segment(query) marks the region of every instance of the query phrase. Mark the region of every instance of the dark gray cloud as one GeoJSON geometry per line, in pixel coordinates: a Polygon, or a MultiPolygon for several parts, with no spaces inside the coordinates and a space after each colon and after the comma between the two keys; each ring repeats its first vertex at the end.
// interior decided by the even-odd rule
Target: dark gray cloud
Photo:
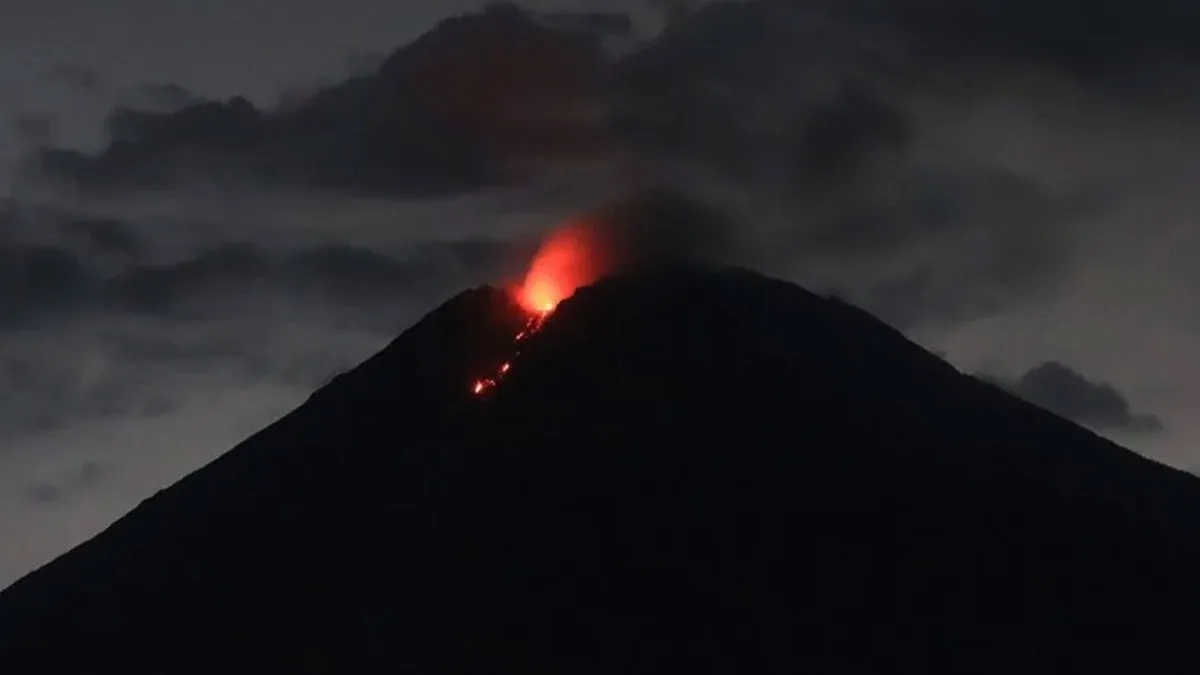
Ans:
{"type": "Polygon", "coordinates": [[[424,297],[434,289],[489,281],[509,271],[523,245],[508,238],[466,237],[426,243],[409,242],[394,248],[327,241],[302,244],[274,241],[230,241],[188,246],[183,253],[165,257],[154,250],[164,237],[143,225],[136,227],[115,216],[64,213],[44,208],[18,208],[10,203],[0,214],[0,302],[0,328],[26,327],[61,318],[114,310],[150,316],[183,317],[229,311],[258,302],[290,303],[336,311],[378,309],[408,298],[424,297]]]}
{"type": "Polygon", "coordinates": [[[1129,402],[1123,394],[1108,383],[1091,381],[1076,371],[1058,361],[1049,361],[1036,366],[1015,380],[987,374],[977,375],[982,379],[1008,390],[1030,402],[1066,418],[1102,431],[1159,432],[1163,430],[1163,423],[1154,415],[1133,413],[1129,402]]]}
{"type": "Polygon", "coordinates": [[[755,234],[754,212],[741,213],[687,185],[639,191],[598,211],[592,219],[604,229],[600,235],[618,261],[614,266],[681,259],[771,267],[773,262],[782,261],[777,273],[798,275],[803,284],[847,298],[901,329],[951,325],[997,313],[1019,303],[1036,299],[1058,287],[1074,256],[1073,224],[1097,208],[1088,195],[1058,195],[1012,172],[981,167],[933,166],[911,170],[833,203],[827,211],[802,205],[780,231],[769,235],[755,234]]]}
{"type": "Polygon", "coordinates": [[[1151,0],[1133,3],[1128,0],[1097,0],[1089,3],[1076,0],[977,0],[968,4],[951,0],[889,0],[867,1],[818,0],[769,0],[744,2],[719,0],[691,12],[679,11],[680,17],[705,13],[716,19],[752,21],[778,17],[790,10],[823,15],[872,31],[874,35],[899,37],[925,61],[962,69],[976,68],[986,63],[1060,68],[1076,76],[1096,76],[1131,67],[1161,65],[1164,60],[1194,60],[1200,57],[1200,51],[1188,28],[1200,22],[1200,8],[1187,0],[1151,0]],[[754,4],[758,8],[737,7],[754,4]]]}
{"type": "MultiPolygon", "coordinates": [[[[982,166],[943,165],[927,164],[907,170],[886,183],[871,184],[875,192],[858,194],[861,205],[842,205],[830,221],[811,228],[797,228],[795,245],[841,255],[869,254],[880,251],[890,251],[917,243],[952,235],[960,230],[976,227],[1008,236],[1010,241],[987,242],[987,248],[1011,249],[1040,231],[1060,223],[1064,218],[1084,211],[1090,204],[1079,198],[1063,199],[1029,179],[1009,171],[982,166]]],[[[1030,250],[1000,250],[1003,255],[1030,255],[1030,250]]]]}
{"type": "Polygon", "coordinates": [[[124,271],[107,284],[107,296],[118,306],[146,312],[168,311],[187,299],[203,299],[215,296],[235,296],[250,289],[252,285],[267,277],[270,272],[271,262],[267,255],[257,247],[247,244],[224,244],[177,262],[134,267],[124,271]]]}
{"type": "Polygon", "coordinates": [[[133,362],[118,362],[109,354],[91,344],[84,354],[57,353],[5,341],[10,353],[0,363],[0,438],[52,431],[90,418],[139,419],[158,417],[175,411],[181,403],[181,395],[149,385],[144,371],[129,367],[133,362]]]}
{"type": "Polygon", "coordinates": [[[378,300],[381,294],[394,297],[402,289],[425,283],[436,270],[431,266],[426,267],[416,262],[408,263],[370,249],[345,245],[329,245],[301,250],[284,260],[280,272],[282,277],[297,288],[334,296],[344,300],[358,299],[362,301],[378,300]]]}
{"type": "Polygon", "coordinates": [[[572,11],[570,12],[549,12],[543,14],[543,21],[557,29],[590,36],[594,35],[609,36],[620,38],[631,36],[635,29],[634,21],[630,15],[618,12],[582,12],[572,11]]]}
{"type": "MultiPolygon", "coordinates": [[[[758,244],[771,267],[854,300],[902,328],[975,319],[1054,292],[1075,261],[1080,239],[1077,225],[1124,196],[1116,185],[1083,185],[1038,171],[1046,166],[1015,165],[999,155],[969,149],[990,144],[980,135],[966,136],[952,126],[976,109],[1002,110],[1006,101],[1019,100],[1028,79],[1049,79],[1073,108],[1093,110],[1097,120],[1116,111],[1138,110],[1147,129],[1164,102],[1121,87],[1136,72],[1164,72],[1153,26],[1170,31],[1171,8],[1160,3],[1149,10],[1156,18],[1139,17],[1142,33],[1135,38],[1114,33],[1107,3],[956,3],[892,1],[874,2],[764,2],[716,2],[686,13],[652,43],[616,65],[625,106],[617,110],[620,137],[634,155],[675,158],[715,167],[722,180],[757,195],[759,205],[778,199],[776,185],[784,194],[782,207],[742,214],[746,222],[774,209],[781,231],[758,244]],[[1087,63],[1089,51],[1108,38],[1141,48],[1118,48],[1109,59],[1087,63]],[[966,13],[970,31],[995,31],[976,41],[961,40],[951,23],[966,13]],[[1038,41],[1039,14],[1054,13],[1053,30],[1038,41]],[[836,268],[831,274],[807,268],[836,268]]],[[[995,145],[1013,129],[997,127],[995,145]]],[[[1189,60],[1200,52],[1178,53],[1189,60]]]]}
{"type": "Polygon", "coordinates": [[[882,267],[890,261],[907,260],[906,264],[846,290],[854,299],[902,329],[930,322],[948,324],[985,316],[1053,289],[1070,262],[1074,243],[1071,224],[1092,212],[1093,206],[1085,196],[1057,195],[1018,175],[998,170],[949,166],[933,167],[906,175],[884,197],[847,203],[827,224],[813,230],[798,241],[800,249],[840,259],[876,260],[882,267]]]}
{"type": "Polygon", "coordinates": [[[215,386],[276,387],[305,393],[373,351],[403,326],[412,305],[423,305],[439,284],[457,287],[474,266],[495,262],[480,246],[453,244],[411,247],[407,258],[338,243],[267,249],[263,244],[229,243],[206,246],[167,262],[143,259],[147,236],[112,218],[72,216],[35,223],[52,239],[46,243],[20,242],[13,234],[0,248],[0,282],[6,290],[0,302],[0,438],[38,436],[104,420],[144,420],[175,414],[215,386]]]}
{"type": "Polygon", "coordinates": [[[56,503],[94,485],[105,477],[106,469],[100,463],[89,460],[66,471],[61,471],[50,479],[32,482],[25,486],[25,492],[28,498],[34,502],[42,504],[56,503]]]}
{"type": "Polygon", "coordinates": [[[103,255],[114,255],[131,261],[137,259],[144,251],[144,243],[139,235],[118,218],[98,216],[93,217],[84,216],[59,219],[59,226],[64,237],[69,241],[79,241],[87,251],[103,255]]]}
{"type": "Polygon", "coordinates": [[[192,257],[169,263],[130,267],[106,284],[106,297],[117,306],[143,312],[169,312],[193,301],[233,300],[242,296],[267,295],[278,298],[324,300],[336,307],[374,306],[424,293],[453,279],[468,279],[499,264],[503,252],[497,246],[482,252],[483,245],[473,246],[452,244],[422,247],[414,246],[403,258],[369,248],[336,243],[299,247],[293,250],[271,251],[255,244],[225,244],[199,252],[192,257]]]}
{"type": "Polygon", "coordinates": [[[57,247],[30,244],[0,243],[0,285],[5,291],[0,297],[0,326],[22,322],[38,316],[76,309],[84,305],[92,298],[95,291],[95,280],[81,261],[69,252],[57,247]]]}
{"type": "MultiPolygon", "coordinates": [[[[779,154],[774,148],[788,148],[803,181],[827,183],[835,179],[858,178],[876,152],[898,153],[923,147],[916,137],[932,133],[915,122],[913,112],[932,100],[966,105],[1026,85],[1028,80],[1051,78],[1060,92],[1097,97],[1080,105],[1140,105],[1187,99],[1193,89],[1185,74],[1200,55],[1184,27],[1200,19],[1200,10],[1192,3],[1163,0],[1134,5],[1124,0],[1035,2],[994,0],[963,3],[946,0],[882,0],[870,3],[828,0],[761,0],[754,2],[713,2],[681,15],[659,38],[616,65],[622,100],[616,117],[624,136],[637,148],[726,163],[736,175],[779,154]]],[[[782,166],[773,160],[761,168],[777,173],[782,166]]]]}
{"type": "Polygon", "coordinates": [[[120,109],[113,113],[107,125],[112,142],[97,157],[62,149],[41,153],[29,166],[44,177],[88,192],[180,186],[197,179],[233,186],[316,185],[352,192],[419,193],[479,185],[487,170],[480,156],[462,136],[458,137],[420,109],[396,110],[372,109],[355,100],[357,88],[352,82],[344,87],[345,97],[333,92],[303,110],[268,115],[241,98],[189,106],[173,114],[120,109]]]}
{"type": "Polygon", "coordinates": [[[48,146],[55,140],[58,126],[55,118],[51,115],[43,113],[19,113],[11,117],[11,123],[13,134],[23,142],[36,147],[48,146]]]}
{"type": "Polygon", "coordinates": [[[1200,23],[1200,6],[1186,0],[1094,0],[1086,3],[1073,0],[982,0],[965,4],[951,0],[893,0],[884,4],[898,24],[932,51],[932,56],[941,59],[971,57],[1010,61],[1028,60],[1059,66],[1080,75],[1096,75],[1139,65],[1158,65],[1164,60],[1194,60],[1200,57],[1200,50],[1189,28],[1200,23]]]}
{"type": "Polygon", "coordinates": [[[681,263],[710,263],[735,258],[738,239],[735,222],[714,205],[670,186],[663,185],[640,190],[613,202],[580,219],[592,228],[594,236],[589,251],[590,256],[603,258],[597,262],[597,269],[607,273],[654,265],[681,263]]]}
{"type": "Polygon", "coordinates": [[[346,70],[352,76],[369,76],[375,72],[381,66],[387,55],[383,54],[362,52],[356,52],[349,55],[346,59],[346,70]]]}
{"type": "Polygon", "coordinates": [[[144,83],[133,87],[121,94],[119,106],[123,109],[160,113],[173,113],[192,105],[199,105],[205,102],[204,98],[193,93],[181,85],[173,83],[144,83]]]}
{"type": "Polygon", "coordinates": [[[848,176],[861,174],[867,164],[883,152],[904,152],[914,133],[911,122],[905,113],[870,89],[862,87],[852,82],[846,82],[831,101],[817,107],[812,113],[802,119],[797,140],[797,162],[801,181],[820,187],[848,176]]]}
{"type": "Polygon", "coordinates": [[[44,75],[47,80],[90,95],[99,95],[103,93],[106,87],[105,79],[99,71],[89,66],[78,63],[60,63],[49,69],[44,75]]]}
{"type": "Polygon", "coordinates": [[[531,14],[510,3],[495,3],[482,13],[450,19],[375,63],[356,62],[350,79],[294,99],[278,109],[259,109],[245,100],[195,101],[180,85],[160,84],[140,92],[155,105],[125,105],[111,115],[109,148],[94,157],[64,150],[43,153],[33,165],[41,174],[91,189],[161,186],[200,176],[233,184],[315,185],[344,190],[404,194],[467,189],[507,178],[512,158],[589,154],[616,147],[713,161],[736,171],[781,147],[804,183],[823,183],[857,173],[876,152],[904,152],[915,133],[906,106],[911,95],[930,95],[947,74],[960,93],[978,92],[977,81],[994,86],[1006,72],[1045,69],[1085,82],[1106,75],[1112,83],[1128,82],[1131,71],[1194,60],[1200,53],[1185,26],[1196,25],[1200,9],[1181,0],[1152,0],[1131,9],[1122,0],[1034,2],[921,0],[850,2],[826,0],[718,1],[679,15],[660,37],[613,64],[604,56],[602,37],[631,32],[630,18],[620,14],[531,14]]]}
{"type": "Polygon", "coordinates": [[[520,116],[531,108],[555,109],[569,106],[599,77],[599,47],[576,34],[548,28],[511,5],[499,3],[480,15],[448,20],[410,45],[390,55],[373,71],[321,89],[282,108],[261,110],[242,98],[195,103],[172,113],[119,108],[109,117],[109,146],[95,157],[64,149],[41,153],[30,168],[41,175],[85,190],[160,187],[198,178],[235,185],[314,185],[353,192],[412,194],[465,190],[502,179],[508,157],[546,142],[549,151],[579,142],[546,127],[546,114],[538,114],[536,123],[520,116]]]}

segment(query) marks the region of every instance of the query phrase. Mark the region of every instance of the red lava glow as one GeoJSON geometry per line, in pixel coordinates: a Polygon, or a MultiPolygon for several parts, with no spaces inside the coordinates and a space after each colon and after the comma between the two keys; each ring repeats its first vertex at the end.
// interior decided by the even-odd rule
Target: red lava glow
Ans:
{"type": "Polygon", "coordinates": [[[570,224],[552,233],[539,248],[521,285],[513,290],[513,297],[528,314],[527,324],[514,336],[512,357],[497,367],[493,376],[477,379],[472,386],[472,393],[479,396],[487,395],[512,368],[515,361],[520,355],[520,345],[539,330],[561,301],[570,296],[579,287],[595,281],[601,275],[604,265],[596,231],[583,222],[570,224]]]}
{"type": "Polygon", "coordinates": [[[516,294],[518,302],[530,313],[549,313],[564,299],[572,294],[576,289],[593,281],[600,276],[601,260],[599,241],[595,232],[584,223],[574,223],[553,232],[542,244],[534,258],[523,282],[516,294]]]}
{"type": "Polygon", "coordinates": [[[543,312],[531,312],[523,329],[515,335],[513,342],[513,353],[511,359],[500,364],[497,368],[493,376],[477,379],[472,386],[472,393],[478,396],[484,396],[497,386],[499,380],[511,370],[514,360],[520,356],[520,344],[529,336],[537,332],[542,326],[550,314],[550,310],[543,312]]]}

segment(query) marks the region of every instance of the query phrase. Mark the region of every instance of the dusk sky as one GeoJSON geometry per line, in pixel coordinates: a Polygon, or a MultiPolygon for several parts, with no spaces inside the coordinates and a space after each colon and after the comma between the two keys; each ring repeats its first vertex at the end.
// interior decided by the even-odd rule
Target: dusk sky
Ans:
{"type": "MultiPolygon", "coordinates": [[[[138,503],[293,408],[330,376],[363,360],[450,294],[520,268],[527,240],[621,191],[629,161],[695,191],[735,218],[739,243],[730,260],[857,301],[966,372],[983,374],[1076,418],[1125,446],[1185,470],[1200,472],[1200,378],[1199,231],[1193,221],[1200,208],[1200,94],[1194,74],[1200,51],[1179,25],[1200,25],[1200,8],[1170,0],[1098,0],[1082,11],[1065,1],[981,0],[975,13],[924,0],[835,3],[829,0],[773,1],[782,18],[761,24],[724,20],[749,3],[732,2],[675,41],[655,40],[661,17],[648,3],[533,2],[541,9],[633,10],[636,40],[660,51],[644,67],[673,83],[648,105],[684,111],[673,146],[662,129],[613,141],[612,153],[563,164],[505,188],[463,189],[435,199],[354,194],[309,185],[218,190],[200,179],[136,194],[115,188],[66,194],[15,181],[18,166],[42,146],[98,152],[106,147],[104,120],[116,105],[178,109],[192,101],[243,96],[266,111],[357,74],[369,77],[383,58],[451,15],[479,9],[482,2],[353,0],[10,0],[0,14],[0,150],[6,188],[0,212],[0,515],[0,587],[96,533],[138,503]]],[[[298,141],[296,166],[317,156],[298,141]]],[[[168,153],[149,143],[146,156],[168,153]]]]}

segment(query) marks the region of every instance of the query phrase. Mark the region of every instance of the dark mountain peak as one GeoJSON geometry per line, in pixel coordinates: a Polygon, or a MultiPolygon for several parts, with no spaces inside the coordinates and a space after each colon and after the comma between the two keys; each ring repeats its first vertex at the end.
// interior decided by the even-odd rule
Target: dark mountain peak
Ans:
{"type": "Polygon", "coordinates": [[[438,308],[370,360],[335,379],[297,410],[130,513],[110,529],[0,594],[0,661],[8,673],[202,673],[233,662],[256,672],[698,672],[893,669],[1010,672],[1015,668],[1152,667],[1187,643],[1180,620],[1200,599],[1194,573],[1200,493],[1193,478],[1148,461],[956,370],[857,308],[743,270],[669,265],[605,278],[561,302],[524,341],[515,338],[532,319],[506,292],[487,287],[466,291],[438,308]],[[512,366],[485,395],[473,395],[470,384],[503,362],[512,366]]]}

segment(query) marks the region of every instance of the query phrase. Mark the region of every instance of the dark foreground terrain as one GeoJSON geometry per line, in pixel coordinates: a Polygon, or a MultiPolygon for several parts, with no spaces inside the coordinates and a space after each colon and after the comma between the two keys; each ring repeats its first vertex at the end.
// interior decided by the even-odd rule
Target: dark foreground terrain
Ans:
{"type": "Polygon", "coordinates": [[[102,534],[0,594],[0,670],[6,674],[161,673],[587,673],[924,672],[1154,672],[1185,663],[1200,596],[1200,483],[960,373],[857,309],[748,272],[677,269],[612,278],[564,301],[489,398],[470,394],[472,379],[506,358],[523,317],[504,294],[487,288],[466,292],[439,308],[368,362],[319,391],[305,405],[211,464],[150,499],[102,534]]]}

